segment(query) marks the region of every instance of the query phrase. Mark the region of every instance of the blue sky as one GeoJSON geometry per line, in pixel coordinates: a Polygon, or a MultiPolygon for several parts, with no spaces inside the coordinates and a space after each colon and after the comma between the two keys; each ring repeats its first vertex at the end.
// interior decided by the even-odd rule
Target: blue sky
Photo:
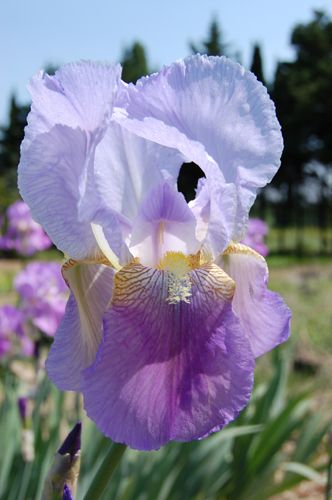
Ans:
{"type": "Polygon", "coordinates": [[[124,47],[137,39],[146,46],[150,63],[154,69],[189,54],[188,41],[200,42],[206,35],[208,26],[213,16],[218,17],[226,41],[230,42],[232,48],[241,52],[244,66],[250,65],[252,43],[261,42],[267,76],[271,78],[277,61],[293,58],[289,40],[291,29],[297,22],[307,22],[311,17],[313,9],[325,9],[331,16],[332,12],[331,0],[185,0],[56,0],[4,0],[1,6],[0,19],[0,53],[2,65],[0,80],[0,124],[6,120],[8,99],[11,92],[15,91],[21,101],[28,101],[26,85],[31,75],[48,63],[59,64],[78,59],[95,59],[105,61],[118,61],[124,47]]]}

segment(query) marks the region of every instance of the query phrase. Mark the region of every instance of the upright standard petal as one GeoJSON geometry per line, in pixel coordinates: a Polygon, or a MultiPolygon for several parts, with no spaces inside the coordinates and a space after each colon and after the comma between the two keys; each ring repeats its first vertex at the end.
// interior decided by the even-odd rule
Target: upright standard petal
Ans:
{"type": "Polygon", "coordinates": [[[279,167],[282,148],[282,140],[279,123],[276,118],[274,106],[265,89],[252,73],[246,71],[238,64],[223,57],[210,57],[196,55],[175,63],[156,74],[140,80],[136,86],[127,86],[127,102],[121,101],[122,107],[117,113],[117,120],[134,133],[159,143],[179,150],[187,161],[193,161],[201,167],[209,180],[210,175],[214,177],[213,182],[219,177],[219,181],[236,186],[236,216],[232,238],[240,237],[244,229],[249,210],[255,198],[257,189],[270,181],[279,167]]]}
{"type": "Polygon", "coordinates": [[[102,319],[112,295],[114,270],[102,264],[85,263],[77,264],[70,262],[64,266],[63,274],[71,289],[71,295],[68,301],[64,318],[57,332],[46,363],[47,372],[52,381],[61,389],[79,391],[80,387],[82,370],[91,364],[95,357],[100,342],[102,331],[102,319]]]}
{"type": "Polygon", "coordinates": [[[166,180],[175,184],[182,161],[181,157],[177,151],[144,139],[127,131],[113,121],[109,126],[103,138],[96,148],[94,164],[95,188],[106,209],[122,214],[131,224],[137,216],[140,204],[151,188],[166,180]]]}
{"type": "Polygon", "coordinates": [[[79,127],[83,130],[92,132],[102,125],[104,119],[109,117],[120,82],[121,69],[120,65],[108,65],[96,62],[86,61],[75,63],[70,63],[63,66],[51,77],[42,71],[33,77],[30,83],[29,89],[32,99],[31,111],[28,117],[28,126],[25,132],[25,143],[29,142],[41,133],[47,132],[55,125],[64,125],[74,128],[79,127]]]}
{"type": "MultiPolygon", "coordinates": [[[[19,168],[19,186],[23,197],[31,207],[34,218],[43,225],[59,249],[77,259],[92,257],[98,252],[90,226],[93,218],[99,219],[104,214],[106,219],[110,214],[106,214],[95,188],[94,156],[96,147],[104,135],[110,121],[114,99],[121,85],[120,76],[121,70],[120,66],[109,66],[98,63],[83,62],[63,66],[53,77],[41,73],[33,78],[30,87],[32,98],[32,105],[21,149],[21,160],[19,168]]],[[[114,232],[121,232],[118,222],[114,217],[114,232]]]]}
{"type": "MultiPolygon", "coordinates": [[[[90,150],[89,138],[85,132],[79,128],[75,129],[60,125],[56,125],[50,132],[39,135],[28,148],[22,151],[21,159],[18,172],[18,182],[21,195],[30,208],[34,219],[42,225],[57,247],[65,253],[76,259],[82,259],[96,256],[99,251],[91,227],[89,220],[80,220],[79,213],[79,205],[84,189],[83,171],[89,168],[88,164],[93,160],[93,154],[90,150]]],[[[99,205],[94,205],[96,212],[99,205]]],[[[90,198],[91,205],[95,200],[90,198]]]]}
{"type": "Polygon", "coordinates": [[[147,266],[156,267],[164,255],[169,251],[181,252],[186,255],[198,253],[200,244],[195,235],[196,224],[196,220],[183,195],[176,190],[170,183],[164,182],[149,191],[146,196],[141,205],[139,214],[133,225],[133,230],[130,243],[130,249],[133,256],[138,257],[141,263],[147,266]]]}
{"type": "Polygon", "coordinates": [[[257,357],[267,352],[288,339],[290,332],[290,326],[291,312],[279,294],[268,290],[268,269],[264,258],[252,249],[242,244],[231,244],[224,253],[222,266],[235,282],[236,286],[233,302],[233,311],[239,319],[243,330],[249,339],[253,353],[257,357]]]}
{"type": "Polygon", "coordinates": [[[103,339],[97,354],[95,363],[85,371],[82,390],[88,415],[95,421],[100,430],[117,442],[123,442],[134,448],[145,450],[156,449],[170,440],[185,441],[199,438],[222,427],[235,418],[249,400],[253,379],[254,359],[248,342],[231,310],[230,301],[234,291],[234,284],[221,269],[213,265],[207,265],[191,271],[192,293],[190,304],[184,301],[174,304],[168,302],[169,275],[167,271],[155,270],[132,263],[116,274],[111,310],[105,314],[103,339]]]}

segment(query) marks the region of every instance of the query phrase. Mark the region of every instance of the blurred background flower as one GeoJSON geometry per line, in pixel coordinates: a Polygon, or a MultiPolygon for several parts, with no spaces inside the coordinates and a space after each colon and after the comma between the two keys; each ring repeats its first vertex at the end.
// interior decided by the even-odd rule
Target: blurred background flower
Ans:
{"type": "Polygon", "coordinates": [[[247,232],[245,237],[242,241],[242,243],[252,248],[259,253],[264,257],[268,255],[268,248],[265,242],[265,239],[268,233],[268,226],[263,220],[256,218],[250,218],[248,222],[247,232]]]}
{"type": "Polygon", "coordinates": [[[68,289],[61,273],[61,265],[54,262],[34,262],[29,264],[21,271],[17,275],[14,281],[14,285],[21,299],[21,310],[25,320],[31,322],[35,327],[48,336],[53,336],[64,314],[66,304],[68,296],[68,289]]]}
{"type": "Polygon", "coordinates": [[[24,256],[30,256],[37,252],[48,249],[52,246],[52,243],[40,225],[34,221],[31,215],[29,207],[22,201],[17,201],[8,207],[6,214],[7,218],[7,230],[0,238],[0,249],[5,250],[15,250],[17,254],[24,256]]]}
{"type": "Polygon", "coordinates": [[[26,335],[24,329],[24,313],[11,305],[0,306],[0,358],[10,354],[12,355],[19,354],[28,356],[32,355],[34,347],[33,346],[33,342],[26,335]]]}

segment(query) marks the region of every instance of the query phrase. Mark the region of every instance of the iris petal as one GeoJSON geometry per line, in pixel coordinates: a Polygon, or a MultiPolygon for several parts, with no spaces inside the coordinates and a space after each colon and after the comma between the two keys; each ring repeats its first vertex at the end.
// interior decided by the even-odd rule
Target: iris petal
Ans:
{"type": "Polygon", "coordinates": [[[71,266],[64,266],[63,274],[71,289],[71,295],[68,301],[64,318],[57,332],[46,363],[47,373],[52,380],[61,390],[72,390],[79,391],[81,382],[81,371],[91,364],[94,359],[101,339],[102,329],[102,317],[112,296],[114,270],[102,264],[86,264],[82,263],[71,266]]]}
{"type": "Polygon", "coordinates": [[[93,131],[100,127],[105,119],[110,113],[120,83],[121,65],[108,65],[96,62],[83,61],[76,63],[72,63],[62,66],[52,77],[41,71],[32,78],[29,88],[32,99],[32,107],[28,119],[28,126],[25,132],[24,146],[41,133],[47,132],[56,124],[66,125],[72,128],[80,127],[82,130],[93,131]]]}
{"type": "Polygon", "coordinates": [[[291,312],[279,294],[268,290],[268,269],[264,258],[252,249],[242,244],[233,244],[225,251],[223,267],[236,283],[236,288],[233,300],[233,310],[240,320],[243,329],[248,335],[253,353],[257,357],[267,352],[286,340],[290,334],[290,324],[291,312]]]}
{"type": "Polygon", "coordinates": [[[184,196],[180,193],[168,182],[164,182],[159,184],[148,192],[141,205],[139,214],[133,225],[133,230],[130,243],[130,249],[133,255],[139,258],[141,263],[148,266],[155,267],[166,252],[171,251],[179,251],[185,254],[194,254],[199,251],[200,244],[195,236],[196,219],[185,200],[184,196]]]}
{"type": "Polygon", "coordinates": [[[95,256],[99,251],[89,221],[79,220],[79,204],[81,197],[80,181],[83,169],[88,168],[89,157],[88,153],[89,143],[86,133],[80,129],[72,129],[66,126],[56,125],[50,132],[39,135],[22,154],[18,174],[19,188],[22,196],[29,206],[35,220],[41,224],[59,249],[76,259],[82,259],[95,256]]]}
{"type": "Polygon", "coordinates": [[[112,122],[109,126],[103,138],[96,148],[95,159],[95,187],[105,207],[121,214],[132,223],[137,216],[142,200],[153,187],[166,180],[175,184],[182,161],[178,151],[171,149],[141,138],[112,122]]]}
{"type": "Polygon", "coordinates": [[[230,299],[234,291],[234,284],[221,269],[213,265],[207,265],[191,272],[192,296],[189,304],[184,302],[172,305],[167,302],[167,273],[132,263],[116,274],[112,308],[105,314],[103,339],[97,354],[95,363],[84,372],[83,393],[87,412],[104,434],[119,442],[123,442],[137,449],[156,449],[170,440],[185,441],[198,438],[222,427],[235,418],[248,401],[252,389],[254,361],[249,343],[230,307],[230,299]]]}
{"type": "MultiPolygon", "coordinates": [[[[233,239],[242,236],[249,210],[255,198],[257,189],[270,181],[279,167],[282,148],[282,140],[279,123],[276,118],[274,106],[265,89],[252,73],[246,71],[238,64],[223,57],[209,57],[196,55],[175,63],[156,74],[140,80],[135,87],[130,85],[127,89],[127,103],[123,104],[125,110],[117,110],[117,120],[124,126],[136,134],[180,151],[186,161],[192,161],[201,166],[207,177],[211,194],[223,183],[237,188],[233,194],[236,209],[233,218],[222,222],[232,223],[232,227],[222,227],[219,220],[219,230],[230,232],[233,239]]],[[[212,228],[212,241],[215,247],[225,242],[217,238],[217,232],[212,228]]],[[[222,210],[218,211],[213,209],[211,215],[216,222],[222,210]]],[[[225,197],[225,187],[220,197],[225,197]]],[[[222,208],[228,207],[228,203],[223,203],[222,208]]]]}

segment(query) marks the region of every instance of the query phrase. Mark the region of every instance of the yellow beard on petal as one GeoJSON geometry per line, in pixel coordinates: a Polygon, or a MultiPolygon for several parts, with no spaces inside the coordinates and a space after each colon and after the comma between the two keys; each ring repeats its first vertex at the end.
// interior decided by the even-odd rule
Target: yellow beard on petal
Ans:
{"type": "Polygon", "coordinates": [[[168,296],[166,300],[171,304],[176,304],[182,301],[189,303],[191,295],[191,282],[189,272],[191,269],[190,258],[181,252],[168,251],[158,264],[158,269],[167,271],[168,281],[168,296]]]}

